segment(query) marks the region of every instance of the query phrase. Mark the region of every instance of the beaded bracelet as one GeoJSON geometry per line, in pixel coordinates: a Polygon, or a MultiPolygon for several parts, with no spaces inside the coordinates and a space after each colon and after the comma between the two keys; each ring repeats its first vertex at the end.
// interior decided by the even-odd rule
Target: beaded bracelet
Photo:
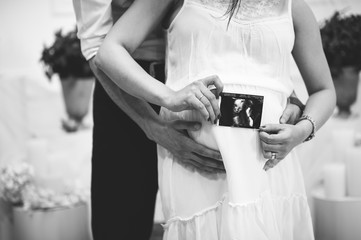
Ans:
{"type": "Polygon", "coordinates": [[[312,131],[310,135],[304,140],[304,142],[308,141],[315,137],[316,127],[316,122],[308,115],[302,115],[297,122],[297,123],[303,120],[308,120],[312,125],[312,131]]]}

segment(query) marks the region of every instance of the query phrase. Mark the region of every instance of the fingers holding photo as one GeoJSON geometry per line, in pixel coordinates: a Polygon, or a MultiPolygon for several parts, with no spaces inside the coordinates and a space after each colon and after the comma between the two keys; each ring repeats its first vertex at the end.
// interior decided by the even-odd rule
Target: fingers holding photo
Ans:
{"type": "Polygon", "coordinates": [[[207,109],[211,114],[210,119],[211,117],[212,122],[217,119],[220,113],[220,107],[219,109],[218,99],[214,93],[208,88],[203,84],[201,84],[200,87],[200,89],[203,95],[201,96],[204,97],[200,99],[204,104],[207,109]]]}
{"type": "Polygon", "coordinates": [[[211,75],[197,81],[195,82],[199,84],[199,88],[204,96],[207,98],[207,101],[203,101],[205,107],[209,110],[211,122],[215,122],[220,114],[220,110],[218,102],[218,99],[220,94],[223,90],[223,84],[220,79],[217,75],[211,75]]]}
{"type": "Polygon", "coordinates": [[[212,88],[216,90],[215,93],[216,99],[217,97],[217,100],[223,90],[224,85],[218,76],[219,75],[212,75],[210,76],[209,76],[199,80],[200,82],[201,80],[204,84],[204,85],[208,87],[213,85],[216,88],[212,88]]]}
{"type": "Polygon", "coordinates": [[[208,120],[213,121],[218,116],[216,112],[217,112],[216,99],[213,93],[209,91],[203,83],[199,82],[198,81],[199,85],[199,87],[198,85],[200,91],[198,99],[202,104],[207,112],[209,117],[207,119],[205,115],[205,118],[208,120]]]}
{"type": "Polygon", "coordinates": [[[188,105],[186,109],[195,110],[199,111],[201,114],[207,121],[211,119],[211,117],[214,117],[214,113],[210,106],[212,106],[211,105],[207,99],[202,93],[198,93],[191,96],[190,95],[190,100],[188,105]]]}
{"type": "Polygon", "coordinates": [[[185,110],[196,110],[200,112],[204,118],[208,121],[215,122],[219,115],[220,115],[220,111],[218,101],[218,97],[223,89],[223,85],[218,76],[208,76],[208,77],[195,81],[180,90],[175,92],[175,95],[169,97],[170,101],[167,108],[173,111],[179,112],[185,110]],[[213,93],[213,90],[215,86],[215,93],[213,93]]]}
{"type": "Polygon", "coordinates": [[[286,124],[268,124],[259,128],[259,136],[261,141],[261,145],[264,158],[268,160],[264,166],[264,170],[267,170],[275,166],[288,155],[289,152],[299,143],[298,141],[296,128],[292,125],[286,124]]]}

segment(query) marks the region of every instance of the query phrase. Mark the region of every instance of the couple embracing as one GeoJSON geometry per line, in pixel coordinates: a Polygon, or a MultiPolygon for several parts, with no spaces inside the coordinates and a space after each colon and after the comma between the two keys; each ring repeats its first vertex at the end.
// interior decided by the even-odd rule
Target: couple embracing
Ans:
{"type": "Polygon", "coordinates": [[[151,231],[156,193],[159,185],[165,219],[163,240],[213,240],[314,239],[311,218],[305,192],[301,169],[293,149],[302,142],[310,140],[331,115],[335,104],[335,95],[330,73],[322,48],[318,26],[311,11],[303,0],[137,0],[133,1],[115,0],[73,0],[77,17],[78,35],[82,43],[82,49],[98,80],[94,94],[94,123],[92,173],[92,231],[95,239],[147,239],[151,231]],[[220,126],[216,123],[222,117],[219,101],[225,93],[253,95],[263,98],[262,115],[259,128],[220,126]],[[293,56],[310,95],[304,107],[291,96],[294,90],[290,76],[290,64],[293,56]],[[158,151],[150,140],[158,144],[158,151]]]}

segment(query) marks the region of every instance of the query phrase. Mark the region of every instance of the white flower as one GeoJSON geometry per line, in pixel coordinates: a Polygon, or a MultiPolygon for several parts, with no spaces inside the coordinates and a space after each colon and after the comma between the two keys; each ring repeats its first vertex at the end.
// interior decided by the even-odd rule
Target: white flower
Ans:
{"type": "Polygon", "coordinates": [[[86,196],[81,196],[80,192],[72,191],[74,192],[61,193],[57,193],[52,190],[48,189],[37,188],[34,186],[30,186],[27,190],[24,195],[24,207],[27,209],[38,210],[40,209],[45,210],[53,208],[59,208],[70,207],[75,205],[86,201],[86,196]]]}
{"type": "Polygon", "coordinates": [[[69,186],[64,193],[57,193],[54,191],[49,189],[39,188],[33,185],[32,182],[34,171],[32,167],[26,163],[18,163],[0,167],[0,197],[13,204],[23,205],[24,209],[30,209],[35,210],[39,209],[44,210],[55,208],[70,207],[77,204],[86,202],[87,199],[90,195],[89,191],[85,187],[81,187],[79,184],[75,187],[69,186]]]}
{"type": "Polygon", "coordinates": [[[21,204],[22,200],[21,196],[24,189],[30,183],[33,176],[33,168],[28,164],[23,162],[21,163],[15,163],[4,166],[0,168],[0,195],[4,200],[14,204],[21,204]]]}

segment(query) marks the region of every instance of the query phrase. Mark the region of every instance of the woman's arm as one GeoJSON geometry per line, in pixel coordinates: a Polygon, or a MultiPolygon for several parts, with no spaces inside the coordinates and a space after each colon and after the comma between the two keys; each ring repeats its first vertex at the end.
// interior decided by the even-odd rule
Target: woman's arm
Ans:
{"type": "Polygon", "coordinates": [[[153,78],[135,62],[131,55],[141,44],[156,26],[160,24],[163,18],[171,7],[173,0],[135,0],[131,6],[114,25],[107,35],[102,45],[99,50],[95,60],[96,65],[105,73],[121,88],[125,91],[134,96],[157,105],[164,106],[164,99],[172,95],[172,91],[161,83],[153,78]]]}
{"type": "Polygon", "coordinates": [[[188,109],[195,109],[200,111],[207,120],[215,121],[220,112],[215,96],[207,89],[208,85],[215,85],[219,94],[222,90],[223,85],[217,77],[212,77],[200,80],[193,83],[180,91],[174,91],[152,77],[143,70],[134,60],[131,56],[131,53],[136,50],[150,32],[159,24],[172,8],[176,0],[136,0],[127,11],[116,23],[106,37],[96,57],[96,65],[115,82],[117,86],[132,95],[148,102],[165,107],[173,111],[180,111],[188,109]]]}
{"type": "MultiPolygon", "coordinates": [[[[292,54],[303,78],[309,95],[303,114],[311,117],[316,124],[317,130],[324,124],[331,115],[335,107],[336,97],[334,88],[329,68],[323,51],[319,27],[311,10],[303,0],[293,0],[292,12],[295,34],[295,44],[292,54]]],[[[281,160],[296,146],[304,141],[313,132],[313,126],[310,120],[303,120],[294,125],[288,125],[268,124],[260,129],[260,137],[262,142],[263,154],[266,159],[271,159],[272,153],[276,153],[277,159],[267,161],[265,168],[266,170],[274,166],[281,160]]]]}
{"type": "Polygon", "coordinates": [[[293,9],[293,18],[296,38],[294,48],[292,53],[306,86],[309,96],[305,107],[304,114],[313,117],[319,129],[329,118],[332,114],[336,103],[336,98],[335,91],[329,67],[323,50],[319,26],[309,6],[302,0],[294,0],[293,9]]]}

